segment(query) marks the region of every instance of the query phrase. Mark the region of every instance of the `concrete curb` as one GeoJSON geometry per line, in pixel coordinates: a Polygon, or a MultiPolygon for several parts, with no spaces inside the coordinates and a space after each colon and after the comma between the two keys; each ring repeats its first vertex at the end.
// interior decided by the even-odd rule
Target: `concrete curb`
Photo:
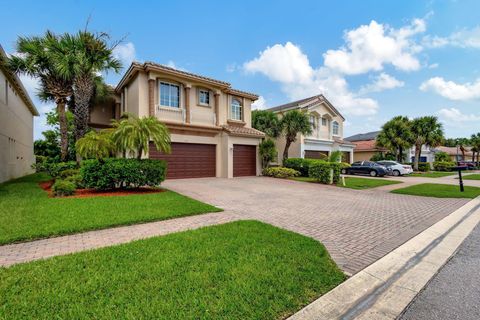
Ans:
{"type": "Polygon", "coordinates": [[[396,319],[428,282],[448,260],[474,228],[480,220],[480,197],[477,197],[446,217],[352,277],[340,285],[301,310],[289,318],[290,320],[319,319],[396,319]]]}

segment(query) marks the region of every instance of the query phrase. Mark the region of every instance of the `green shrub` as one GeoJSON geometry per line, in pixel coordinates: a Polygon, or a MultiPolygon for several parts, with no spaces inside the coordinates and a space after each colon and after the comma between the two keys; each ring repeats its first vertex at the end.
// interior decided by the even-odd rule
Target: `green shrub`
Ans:
{"type": "Polygon", "coordinates": [[[439,151],[435,153],[435,162],[451,162],[451,160],[449,154],[443,151],[439,151]]]}
{"type": "Polygon", "coordinates": [[[68,176],[63,180],[68,181],[74,183],[77,189],[82,189],[85,187],[83,181],[82,175],[78,173],[78,174],[68,176]]]}
{"type": "Polygon", "coordinates": [[[70,169],[78,169],[78,165],[75,161],[72,161],[68,162],[61,162],[57,163],[53,162],[48,164],[47,169],[47,173],[48,171],[49,175],[55,178],[59,176],[60,172],[70,169]]]}
{"type": "Polygon", "coordinates": [[[266,139],[259,144],[259,153],[261,160],[262,164],[262,168],[266,168],[269,166],[270,162],[272,162],[276,159],[277,155],[278,154],[276,149],[275,142],[271,139],[266,139]]]}
{"type": "Polygon", "coordinates": [[[376,152],[370,159],[370,161],[372,161],[377,162],[375,161],[390,160],[395,161],[396,159],[395,155],[391,153],[387,152],[387,153],[380,152],[376,152]]]}
{"type": "Polygon", "coordinates": [[[46,156],[36,155],[35,158],[36,158],[36,162],[32,165],[32,169],[34,169],[37,173],[42,172],[47,172],[48,167],[49,163],[51,160],[46,156]]]}
{"type": "Polygon", "coordinates": [[[435,161],[433,164],[434,170],[439,171],[452,171],[453,169],[456,165],[456,163],[451,161],[435,161]]]}
{"type": "Polygon", "coordinates": [[[101,160],[87,160],[82,163],[81,172],[85,187],[100,190],[104,190],[127,187],[132,187],[137,188],[141,186],[159,186],[165,180],[166,170],[166,162],[162,160],[144,159],[117,159],[112,158],[101,160]]]}
{"type": "Polygon", "coordinates": [[[310,164],[320,160],[311,159],[295,158],[290,158],[283,161],[283,166],[287,168],[293,169],[299,172],[301,176],[308,176],[309,174],[309,170],[310,164]]]}
{"type": "Polygon", "coordinates": [[[266,176],[277,178],[286,178],[295,177],[300,175],[300,172],[290,168],[280,167],[270,167],[272,168],[267,168],[263,170],[263,175],[266,176]]]}
{"type": "Polygon", "coordinates": [[[57,179],[53,185],[52,188],[54,195],[58,197],[65,196],[73,195],[75,193],[76,187],[74,183],[73,182],[60,179],[57,179]]]}
{"type": "Polygon", "coordinates": [[[324,184],[337,183],[340,179],[340,174],[342,166],[342,163],[334,162],[316,161],[310,165],[309,172],[309,177],[313,178],[319,182],[324,184]]]}
{"type": "Polygon", "coordinates": [[[58,177],[62,179],[65,179],[70,176],[77,175],[80,173],[79,169],[67,169],[60,171],[57,176],[58,177]]]}
{"type": "Polygon", "coordinates": [[[426,172],[430,171],[431,167],[429,162],[419,162],[418,166],[418,170],[422,172],[426,172]]]}

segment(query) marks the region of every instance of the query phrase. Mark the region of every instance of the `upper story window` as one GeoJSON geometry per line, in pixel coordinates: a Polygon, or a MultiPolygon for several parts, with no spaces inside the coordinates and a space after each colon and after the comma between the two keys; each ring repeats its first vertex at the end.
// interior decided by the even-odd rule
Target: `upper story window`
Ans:
{"type": "Polygon", "coordinates": [[[231,104],[231,119],[236,120],[242,121],[243,119],[243,112],[241,103],[238,99],[234,98],[233,97],[231,104]]]}
{"type": "Polygon", "coordinates": [[[198,94],[199,104],[205,106],[209,106],[210,104],[210,94],[208,90],[203,89],[199,89],[198,92],[198,94]]]}
{"type": "Polygon", "coordinates": [[[179,85],[164,82],[160,82],[160,98],[159,96],[160,104],[161,106],[165,106],[179,108],[180,96],[180,89],[179,85]]]}
{"type": "Polygon", "coordinates": [[[312,128],[313,130],[316,126],[316,117],[312,115],[309,116],[309,121],[312,128]]]}
{"type": "Polygon", "coordinates": [[[322,118],[322,126],[326,126],[327,124],[327,119],[326,118],[322,118]]]}
{"type": "Polygon", "coordinates": [[[335,135],[339,135],[339,125],[337,121],[333,121],[332,126],[332,134],[335,135]]]}

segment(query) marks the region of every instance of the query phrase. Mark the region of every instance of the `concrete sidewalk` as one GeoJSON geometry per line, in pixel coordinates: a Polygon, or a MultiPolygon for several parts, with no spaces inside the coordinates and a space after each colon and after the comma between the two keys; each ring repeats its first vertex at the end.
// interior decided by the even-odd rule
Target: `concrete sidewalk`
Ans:
{"type": "Polygon", "coordinates": [[[428,282],[445,263],[480,221],[480,197],[478,197],[385,256],[376,262],[358,273],[334,289],[318,299],[291,317],[290,320],[319,319],[396,319],[428,282]]]}

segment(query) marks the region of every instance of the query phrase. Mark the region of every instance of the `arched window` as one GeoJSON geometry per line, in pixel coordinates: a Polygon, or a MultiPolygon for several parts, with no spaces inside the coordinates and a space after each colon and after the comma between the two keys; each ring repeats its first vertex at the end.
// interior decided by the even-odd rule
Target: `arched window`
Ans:
{"type": "Polygon", "coordinates": [[[243,119],[243,114],[241,102],[238,99],[234,98],[233,97],[231,104],[231,119],[236,120],[242,121],[243,119]]]}
{"type": "Polygon", "coordinates": [[[332,126],[332,134],[335,135],[339,135],[339,125],[337,121],[333,121],[332,126]]]}

